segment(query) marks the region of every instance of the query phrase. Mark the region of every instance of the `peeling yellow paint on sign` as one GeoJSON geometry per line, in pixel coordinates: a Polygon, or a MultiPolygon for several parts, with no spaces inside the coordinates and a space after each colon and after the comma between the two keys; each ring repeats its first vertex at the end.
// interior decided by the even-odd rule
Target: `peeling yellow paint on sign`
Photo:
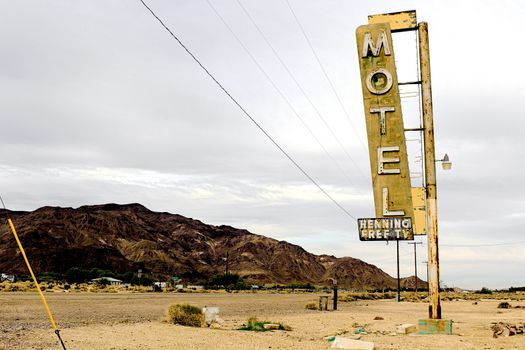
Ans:
{"type": "Polygon", "coordinates": [[[410,190],[412,190],[412,198],[414,211],[413,224],[414,235],[426,235],[426,192],[425,188],[421,187],[414,187],[410,190]]]}
{"type": "Polygon", "coordinates": [[[416,11],[415,10],[411,11],[407,11],[384,14],[370,15],[368,17],[368,23],[370,24],[389,23],[392,31],[398,30],[402,30],[416,28],[417,26],[416,11]]]}

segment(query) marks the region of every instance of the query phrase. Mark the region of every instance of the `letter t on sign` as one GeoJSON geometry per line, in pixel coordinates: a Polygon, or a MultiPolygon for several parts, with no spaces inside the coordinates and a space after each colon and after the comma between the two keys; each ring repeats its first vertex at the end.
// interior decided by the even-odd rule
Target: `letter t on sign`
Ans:
{"type": "Polygon", "coordinates": [[[380,127],[380,133],[383,135],[387,134],[386,133],[386,112],[394,112],[396,108],[392,107],[381,107],[377,108],[371,108],[370,111],[372,113],[379,113],[380,127]]]}

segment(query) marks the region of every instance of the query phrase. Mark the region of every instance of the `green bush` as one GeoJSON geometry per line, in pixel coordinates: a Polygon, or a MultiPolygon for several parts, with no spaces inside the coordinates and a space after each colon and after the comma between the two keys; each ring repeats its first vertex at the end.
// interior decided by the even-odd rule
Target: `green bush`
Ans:
{"type": "Polygon", "coordinates": [[[192,305],[186,304],[174,304],[169,307],[168,311],[167,320],[168,323],[177,324],[185,326],[197,327],[201,327],[205,324],[204,315],[200,308],[192,305]]]}
{"type": "Polygon", "coordinates": [[[251,316],[247,321],[247,323],[242,325],[239,329],[242,330],[256,331],[260,331],[263,332],[268,330],[264,328],[264,324],[270,323],[271,322],[259,321],[256,319],[258,318],[251,316]]]}
{"type": "Polygon", "coordinates": [[[218,274],[214,275],[208,280],[206,284],[207,288],[212,289],[216,289],[221,287],[227,290],[244,290],[249,289],[249,287],[242,277],[235,273],[231,273],[230,272],[223,274],[218,274]]]}
{"type": "MultiPolygon", "coordinates": [[[[252,316],[247,321],[247,323],[242,325],[239,329],[240,330],[253,331],[263,332],[271,330],[267,329],[263,326],[274,322],[264,321],[258,321],[256,317],[252,316]]],[[[292,331],[291,327],[282,323],[278,323],[278,330],[292,331]]]]}

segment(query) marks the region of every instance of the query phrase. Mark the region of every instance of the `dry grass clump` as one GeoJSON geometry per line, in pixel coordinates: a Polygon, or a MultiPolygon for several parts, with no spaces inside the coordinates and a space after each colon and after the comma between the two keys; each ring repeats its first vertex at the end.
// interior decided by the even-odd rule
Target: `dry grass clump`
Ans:
{"type": "Polygon", "coordinates": [[[314,302],[310,302],[305,305],[305,307],[306,309],[311,310],[317,310],[318,308],[317,304],[314,302]]]}
{"type": "Polygon", "coordinates": [[[196,327],[200,327],[204,326],[205,322],[204,315],[201,308],[188,304],[173,304],[168,307],[167,323],[177,324],[185,326],[196,327]]]}
{"type": "Polygon", "coordinates": [[[396,293],[394,292],[362,292],[358,293],[349,293],[343,296],[341,296],[337,299],[344,302],[348,302],[360,300],[373,300],[388,299],[392,299],[396,297],[396,293]]]}
{"type": "Polygon", "coordinates": [[[0,291],[7,292],[33,292],[37,290],[35,284],[32,282],[28,281],[22,282],[18,281],[13,283],[5,281],[1,283],[0,284],[0,291]]]}

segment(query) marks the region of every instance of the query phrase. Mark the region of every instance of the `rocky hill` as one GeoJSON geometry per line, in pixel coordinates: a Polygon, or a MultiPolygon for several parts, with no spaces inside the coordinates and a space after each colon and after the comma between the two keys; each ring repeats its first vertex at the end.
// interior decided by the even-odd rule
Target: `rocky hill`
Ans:
{"type": "MultiPolygon", "coordinates": [[[[142,269],[160,279],[175,274],[189,280],[199,280],[227,270],[237,273],[256,283],[291,283],[295,282],[319,284],[329,284],[332,278],[336,278],[341,286],[356,288],[395,288],[396,280],[375,266],[350,257],[341,258],[325,255],[314,255],[296,245],[255,234],[228,226],[212,226],[190,218],[164,212],[153,212],[139,204],[106,204],[76,208],[44,207],[31,212],[20,212],[10,211],[9,215],[13,221],[35,271],[42,272],[48,271],[63,272],[72,267],[108,269],[120,273],[142,269]]],[[[12,273],[28,273],[8,226],[3,224],[0,228],[0,270],[12,273]]],[[[421,287],[426,284],[422,281],[417,283],[421,287]]]]}

